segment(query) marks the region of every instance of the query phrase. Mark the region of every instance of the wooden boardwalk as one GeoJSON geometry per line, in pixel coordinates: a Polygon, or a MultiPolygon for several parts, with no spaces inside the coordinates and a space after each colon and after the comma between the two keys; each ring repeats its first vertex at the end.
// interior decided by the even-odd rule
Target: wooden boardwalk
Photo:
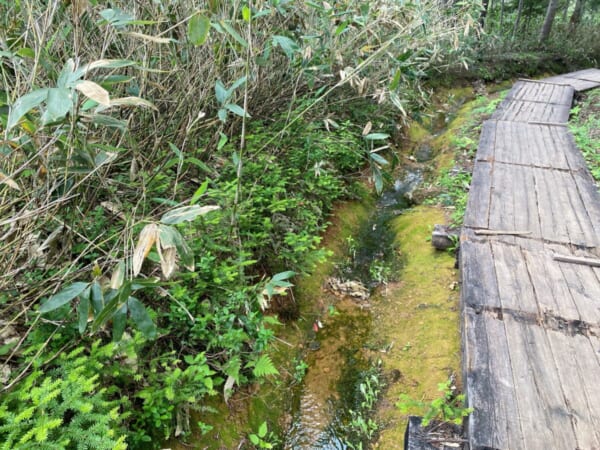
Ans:
{"type": "Polygon", "coordinates": [[[591,69],[537,81],[519,80],[482,130],[461,240],[462,314],[464,384],[469,406],[475,408],[466,425],[470,449],[535,450],[600,450],[600,267],[591,266],[600,259],[600,195],[566,126],[574,92],[600,86],[600,69],[591,69]],[[586,264],[560,261],[561,256],[590,258],[586,264]]]}

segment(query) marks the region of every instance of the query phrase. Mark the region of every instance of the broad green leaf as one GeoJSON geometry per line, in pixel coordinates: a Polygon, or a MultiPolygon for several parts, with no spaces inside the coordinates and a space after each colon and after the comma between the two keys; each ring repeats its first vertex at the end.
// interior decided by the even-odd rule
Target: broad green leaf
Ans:
{"type": "Polygon", "coordinates": [[[233,37],[235,41],[236,41],[245,48],[247,48],[248,44],[244,38],[228,23],[222,20],[218,22],[224,30],[231,36],[233,37]]]}
{"type": "MultiPolygon", "coordinates": [[[[136,20],[134,16],[124,11],[117,8],[114,9],[110,8],[102,11],[100,13],[104,20],[109,23],[113,26],[118,27],[123,27],[127,25],[148,25],[157,23],[156,21],[144,20],[136,20]]],[[[102,21],[99,22],[102,24],[102,21]]]]}
{"type": "Polygon", "coordinates": [[[219,141],[217,145],[217,149],[220,150],[226,145],[228,141],[228,137],[223,133],[221,131],[219,141]]]}
{"type": "Polygon", "coordinates": [[[190,201],[190,205],[195,205],[197,202],[206,191],[208,186],[209,180],[210,179],[206,179],[195,192],[192,197],[190,201]]]}
{"type": "Polygon", "coordinates": [[[69,84],[73,81],[73,77],[75,70],[75,64],[72,58],[69,58],[63,67],[59,76],[56,83],[58,88],[64,88],[71,87],[69,84]]]}
{"type": "Polygon", "coordinates": [[[228,90],[228,97],[238,88],[246,83],[247,79],[247,78],[245,75],[234,82],[228,90]]]}
{"type": "Polygon", "coordinates": [[[191,221],[195,219],[199,216],[218,209],[221,207],[214,205],[201,206],[197,205],[190,205],[177,208],[166,213],[162,217],[160,221],[162,223],[168,225],[178,224],[187,221],[191,221]]]}
{"type": "Polygon", "coordinates": [[[292,271],[284,271],[286,272],[281,272],[277,274],[275,274],[272,278],[273,281],[280,281],[288,279],[296,275],[296,272],[292,271]]]}
{"type": "Polygon", "coordinates": [[[225,123],[227,119],[227,110],[223,108],[222,108],[218,110],[218,117],[221,122],[225,123]]]}
{"type": "Polygon", "coordinates": [[[258,432],[258,436],[261,438],[265,438],[267,434],[268,430],[266,421],[265,423],[264,421],[259,427],[258,432]]]}
{"type": "Polygon", "coordinates": [[[367,140],[384,140],[389,138],[390,137],[389,134],[383,133],[371,133],[365,136],[366,141],[367,140]]]}
{"type": "Polygon", "coordinates": [[[54,310],[64,305],[72,300],[81,294],[89,285],[89,283],[81,282],[75,282],[56,294],[52,296],[46,301],[43,303],[39,309],[39,312],[43,314],[54,310]]]}
{"type": "Polygon", "coordinates": [[[380,164],[385,165],[389,164],[387,160],[377,153],[372,152],[369,154],[371,159],[380,164]]]}
{"type": "Polygon", "coordinates": [[[156,327],[144,305],[135,298],[130,296],[127,303],[129,310],[130,316],[138,329],[143,333],[146,338],[151,339],[156,338],[157,332],[156,327]]]}
{"type": "Polygon", "coordinates": [[[375,184],[376,192],[380,195],[383,190],[383,176],[380,169],[377,166],[373,165],[371,167],[372,169],[374,182],[375,184]]]}
{"type": "Polygon", "coordinates": [[[230,93],[225,87],[221,81],[222,80],[217,80],[215,83],[215,95],[218,102],[221,105],[225,104],[230,95],[230,93]]]}
{"type": "Polygon", "coordinates": [[[112,319],[113,325],[112,338],[114,342],[120,341],[123,335],[126,326],[127,316],[127,303],[121,306],[115,313],[112,319]]]}
{"type": "Polygon", "coordinates": [[[10,109],[7,124],[7,130],[9,130],[15,126],[23,116],[46,100],[48,96],[48,89],[44,88],[28,93],[16,100],[10,109]]]}
{"type": "Polygon", "coordinates": [[[127,123],[125,121],[117,119],[111,116],[99,114],[95,114],[91,116],[91,122],[97,125],[104,126],[112,128],[116,128],[122,131],[125,131],[127,127],[127,123]]]}
{"type": "Polygon", "coordinates": [[[120,289],[113,291],[114,298],[111,298],[96,317],[92,325],[92,332],[95,332],[115,314],[115,312],[123,306],[127,300],[131,292],[131,285],[130,281],[126,281],[121,287],[120,289]]]}
{"type": "Polygon", "coordinates": [[[232,104],[230,103],[226,105],[225,104],[225,108],[237,116],[250,118],[251,117],[243,108],[236,104],[232,104]]]}
{"type": "Polygon", "coordinates": [[[299,46],[291,39],[285,36],[276,35],[272,37],[274,45],[278,45],[284,52],[289,59],[293,59],[295,53],[300,50],[299,46]]]}
{"type": "Polygon", "coordinates": [[[73,104],[73,95],[71,90],[66,88],[49,88],[46,102],[47,108],[42,117],[42,122],[45,124],[58,121],[64,118],[71,109],[73,104]]]}
{"type": "Polygon", "coordinates": [[[211,24],[209,18],[200,14],[196,14],[198,15],[193,16],[188,23],[188,38],[193,45],[198,46],[203,45],[206,41],[208,37],[210,29],[211,24]]]}
{"type": "Polygon", "coordinates": [[[90,298],[94,313],[96,315],[100,313],[104,307],[104,296],[100,285],[97,281],[91,282],[91,296],[90,298]]]}
{"type": "Polygon", "coordinates": [[[87,326],[88,319],[89,315],[90,299],[91,291],[91,286],[88,286],[85,290],[80,297],[80,302],[77,309],[78,315],[78,329],[80,334],[83,334],[87,326]]]}

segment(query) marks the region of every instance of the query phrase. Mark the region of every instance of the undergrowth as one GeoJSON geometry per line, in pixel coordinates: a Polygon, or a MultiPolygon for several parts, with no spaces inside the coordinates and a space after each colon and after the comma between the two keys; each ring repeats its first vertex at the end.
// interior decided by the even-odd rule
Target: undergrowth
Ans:
{"type": "Polygon", "coordinates": [[[596,89],[584,95],[582,99],[578,101],[576,105],[571,111],[571,117],[569,121],[569,129],[573,133],[577,147],[581,150],[583,154],[589,169],[596,182],[600,183],[600,153],[598,150],[600,147],[600,110],[598,106],[600,103],[600,92],[596,89]]]}

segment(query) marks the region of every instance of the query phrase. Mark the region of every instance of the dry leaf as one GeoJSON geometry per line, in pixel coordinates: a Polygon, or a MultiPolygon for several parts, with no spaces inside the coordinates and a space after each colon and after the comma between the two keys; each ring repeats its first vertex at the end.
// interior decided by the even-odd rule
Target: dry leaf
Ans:
{"type": "Polygon", "coordinates": [[[161,243],[159,236],[156,241],[157,243],[157,248],[161,264],[161,269],[165,278],[169,279],[174,272],[176,268],[176,264],[177,250],[175,246],[164,247],[161,243]]]}
{"type": "Polygon", "coordinates": [[[162,44],[167,44],[171,42],[172,42],[172,40],[168,38],[162,38],[141,33],[135,32],[129,32],[125,34],[127,34],[131,36],[152,42],[162,44]]]}
{"type": "Polygon", "coordinates": [[[148,101],[138,97],[130,96],[132,97],[126,97],[110,100],[109,106],[136,106],[147,107],[156,111],[158,110],[152,103],[148,101]]]}
{"type": "Polygon", "coordinates": [[[74,87],[89,98],[104,106],[108,106],[111,104],[108,91],[103,88],[98,84],[88,80],[82,80],[74,87]]]}
{"type": "Polygon", "coordinates": [[[362,136],[365,136],[369,134],[372,128],[372,123],[370,120],[365,126],[362,132],[362,136]]]}
{"type": "Polygon", "coordinates": [[[149,253],[156,241],[158,236],[158,225],[152,223],[145,226],[142,230],[136,247],[133,254],[133,273],[134,277],[140,273],[143,262],[149,253]]]}
{"type": "Polygon", "coordinates": [[[21,190],[17,183],[11,178],[0,171],[0,184],[5,184],[14,189],[18,191],[22,191],[21,190]]]}

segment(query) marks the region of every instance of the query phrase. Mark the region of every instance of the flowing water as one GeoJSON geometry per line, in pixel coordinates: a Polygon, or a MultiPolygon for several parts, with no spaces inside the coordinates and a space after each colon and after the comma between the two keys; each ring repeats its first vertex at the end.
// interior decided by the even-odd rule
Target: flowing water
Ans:
{"type": "MultiPolygon", "coordinates": [[[[282,368],[280,380],[258,386],[253,391],[233,397],[227,407],[216,400],[206,407],[207,413],[192,417],[215,425],[215,429],[205,436],[195,435],[188,441],[192,448],[212,449],[253,448],[243,439],[265,421],[278,437],[277,447],[288,450],[352,448],[348,442],[356,439],[348,425],[353,421],[350,411],[359,409],[361,381],[375,369],[388,384],[379,406],[378,419],[388,424],[380,438],[382,450],[400,448],[405,422],[393,405],[400,393],[412,392],[418,396],[430,396],[436,385],[458,368],[458,319],[456,311],[457,294],[453,288],[456,278],[453,260],[448,254],[438,254],[425,242],[432,226],[445,220],[442,210],[431,208],[410,209],[413,192],[424,180],[424,169],[436,155],[431,143],[447,127],[449,114],[431,121],[430,131],[418,139],[411,150],[414,162],[398,174],[394,186],[376,200],[367,196],[359,202],[349,202],[339,206],[323,241],[334,254],[311,275],[300,280],[293,292],[300,307],[300,319],[283,327],[272,353],[273,360],[282,368]],[[369,299],[353,299],[351,295],[342,295],[331,287],[331,277],[342,282],[358,282],[372,293],[369,299]]],[[[170,448],[191,448],[171,441],[170,448]]],[[[456,111],[461,103],[457,102],[449,110],[456,111]]]]}

